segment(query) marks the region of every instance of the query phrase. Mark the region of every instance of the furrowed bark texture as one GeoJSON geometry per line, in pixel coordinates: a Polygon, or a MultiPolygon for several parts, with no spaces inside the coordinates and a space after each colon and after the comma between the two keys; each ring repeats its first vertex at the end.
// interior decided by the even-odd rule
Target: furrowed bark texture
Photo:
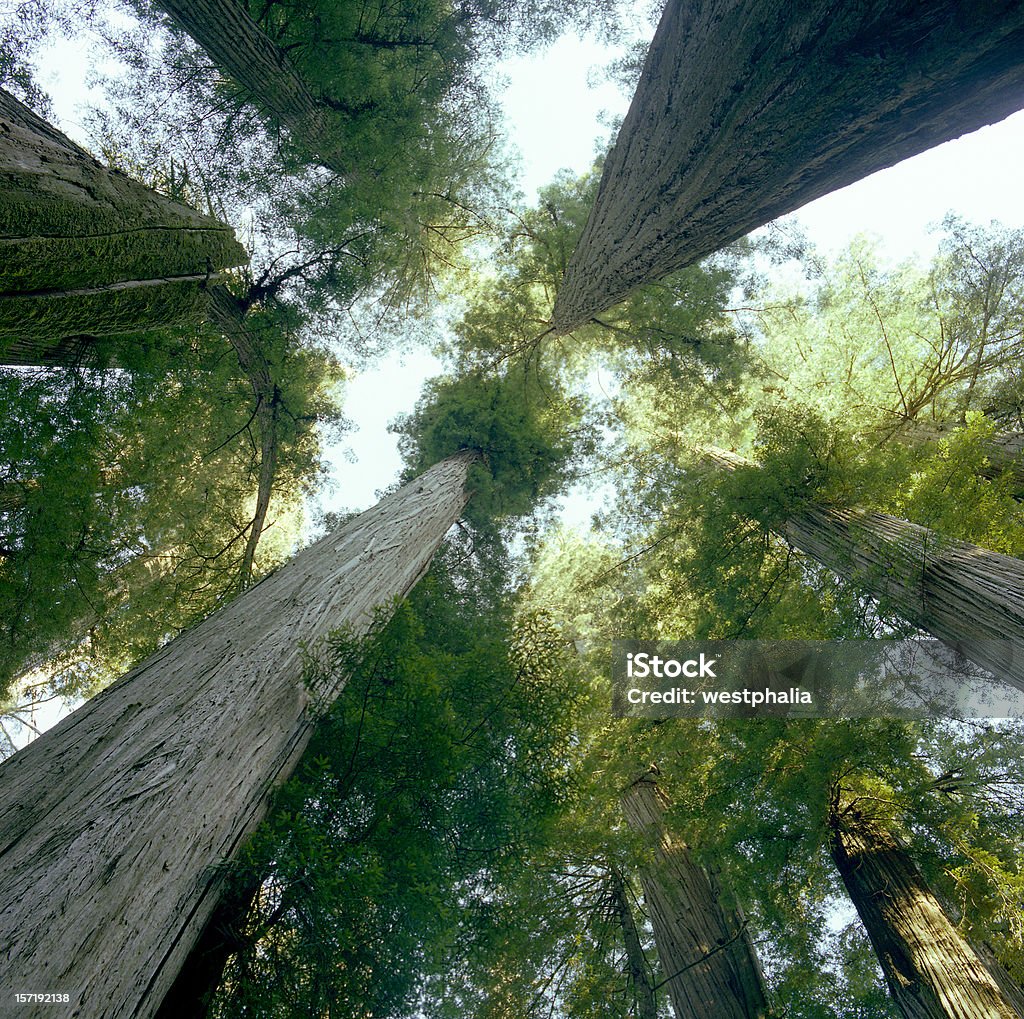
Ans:
{"type": "Polygon", "coordinates": [[[624,877],[621,871],[613,867],[610,872],[610,892],[613,910],[622,931],[626,957],[626,969],[629,982],[633,989],[636,1009],[636,1019],[658,1019],[656,996],[642,944],[629,899],[624,877]]]}
{"type": "Polygon", "coordinates": [[[122,173],[108,169],[4,91],[0,90],[0,317],[0,364],[62,364],[81,356],[95,336],[139,331],[204,318],[206,285],[216,270],[246,263],[249,258],[229,227],[148,189],[122,173]]]}
{"type": "MultiPolygon", "coordinates": [[[[813,507],[793,515],[780,526],[780,533],[797,548],[865,591],[911,623],[954,648],[1004,682],[1024,690],[1024,561],[965,542],[947,538],[927,528],[885,514],[855,510],[813,507]]],[[[727,451],[704,447],[701,452],[710,463],[732,470],[751,463],[727,451]]]]}
{"type": "Polygon", "coordinates": [[[330,110],[310,90],[283,52],[253,19],[239,0],[157,0],[157,6],[204,50],[219,70],[247,91],[255,105],[285,128],[297,144],[318,157],[325,166],[343,175],[353,168],[345,164],[339,151],[340,137],[332,137],[330,110]]]}
{"type": "Polygon", "coordinates": [[[983,962],[958,932],[901,844],[876,822],[859,813],[854,806],[843,810],[833,809],[830,815],[831,854],[876,952],[893,998],[906,1019],[1018,1019],[1022,1014],[1002,992],[983,962]]]}
{"type": "Polygon", "coordinates": [[[669,994],[678,1019],[763,1019],[768,1013],[760,965],[741,916],[723,908],[707,873],[693,859],[687,846],[667,833],[661,819],[667,801],[653,779],[647,775],[628,787],[622,798],[623,812],[631,829],[644,834],[655,844],[655,862],[640,869],[641,884],[669,994]]]}
{"type": "Polygon", "coordinates": [[[1018,0],[982,0],[969,4],[948,0],[861,0],[840,4],[817,0],[801,3],[759,0],[670,0],[652,43],[633,102],[607,160],[594,207],[566,271],[552,314],[555,331],[564,334],[625,297],[634,289],[700,259],[776,217],[930,147],[1003,118],[1024,105],[1024,5],[1018,0]]]}
{"type": "MultiPolygon", "coordinates": [[[[476,454],[466,451],[444,461],[318,543],[172,643],[0,766],[0,880],[5,908],[0,913],[0,955],[5,1001],[16,990],[47,989],[69,992],[75,1005],[61,1014],[84,1018],[152,1017],[218,902],[221,868],[264,815],[269,792],[289,775],[309,740],[316,705],[334,700],[343,685],[310,693],[302,681],[304,647],[312,653],[329,631],[344,626],[365,634],[377,608],[405,595],[425,571],[435,550],[466,502],[465,479],[476,454]]],[[[51,1016],[53,1005],[19,1005],[19,1016],[51,1016]]]]}

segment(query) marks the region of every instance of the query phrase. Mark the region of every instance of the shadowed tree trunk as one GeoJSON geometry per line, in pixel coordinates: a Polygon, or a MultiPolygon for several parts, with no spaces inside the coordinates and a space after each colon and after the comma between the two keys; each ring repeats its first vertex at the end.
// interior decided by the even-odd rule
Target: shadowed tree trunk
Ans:
{"type": "Polygon", "coordinates": [[[817,0],[802,3],[757,0],[670,0],[652,43],[635,96],[604,169],[595,205],[565,274],[553,311],[554,330],[564,334],[625,297],[637,286],[654,281],[717,250],[759,226],[810,201],[937,144],[1003,118],[1024,105],[1024,5],[1018,0],[984,0],[969,4],[948,0],[868,0],[839,4],[817,0]]]}
{"type": "Polygon", "coordinates": [[[1021,992],[1013,993],[1009,976],[1003,972],[998,980],[955,927],[904,848],[880,824],[864,815],[854,803],[842,808],[833,803],[829,818],[831,854],[876,952],[893,999],[907,1019],[1021,1019],[1021,992]]]}
{"type": "Polygon", "coordinates": [[[724,908],[706,871],[694,861],[687,846],[667,833],[662,818],[667,799],[649,773],[630,785],[622,797],[623,812],[631,829],[644,834],[655,847],[655,862],[640,869],[641,884],[670,998],[678,1019],[762,1019],[769,1014],[760,966],[742,918],[735,912],[724,908]]]}
{"type": "MultiPolygon", "coordinates": [[[[787,518],[777,530],[797,548],[883,603],[909,622],[952,647],[1006,683],[1024,690],[1024,561],[943,536],[927,528],[881,513],[811,506],[787,518]]],[[[709,463],[730,470],[753,465],[733,452],[704,446],[700,452],[709,463]]]]}
{"type": "Polygon", "coordinates": [[[239,0],[157,0],[156,5],[203,49],[220,71],[245,89],[256,106],[286,129],[296,144],[318,158],[322,164],[340,174],[351,173],[354,168],[343,159],[340,136],[331,130],[334,120],[330,107],[312,92],[289,61],[286,55],[251,16],[239,0]]]}
{"type": "MultiPolygon", "coordinates": [[[[424,573],[438,544],[466,504],[465,479],[476,454],[467,450],[440,463],[315,545],[178,639],[0,766],[0,883],[6,902],[0,920],[0,944],[8,988],[64,990],[72,995],[71,1017],[152,1018],[220,899],[221,869],[264,815],[271,790],[288,777],[309,741],[317,708],[338,696],[345,677],[328,689],[309,690],[302,680],[304,660],[331,631],[344,626],[357,635],[367,632],[378,612],[406,594],[424,573]]],[[[18,1006],[25,1017],[51,1015],[51,1004],[18,1006]]]]}
{"type": "Polygon", "coordinates": [[[229,227],[148,189],[117,170],[109,170],[10,95],[0,89],[0,251],[0,363],[20,365],[64,364],[85,356],[97,338],[204,319],[207,284],[218,269],[248,263],[248,256],[229,227]]]}
{"type": "Polygon", "coordinates": [[[622,932],[626,955],[627,978],[633,989],[637,1019],[658,1019],[656,996],[648,965],[633,913],[624,877],[620,869],[613,866],[610,870],[610,893],[612,910],[622,932]]]}

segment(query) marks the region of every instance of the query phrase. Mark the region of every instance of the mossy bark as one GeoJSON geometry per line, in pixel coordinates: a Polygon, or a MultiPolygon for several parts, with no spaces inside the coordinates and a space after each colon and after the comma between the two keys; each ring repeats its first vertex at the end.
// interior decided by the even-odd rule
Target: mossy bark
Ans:
{"type": "Polygon", "coordinates": [[[181,324],[205,316],[207,283],[220,269],[246,263],[249,258],[229,227],[155,192],[118,171],[108,169],[3,90],[0,94],[0,363],[29,364],[65,363],[88,347],[91,338],[181,324]]]}
{"type": "Polygon", "coordinates": [[[768,0],[670,0],[651,45],[635,97],[604,168],[595,205],[567,269],[552,313],[555,330],[564,334],[627,296],[637,286],[652,282],[715,251],[774,218],[932,146],[1005,117],[1024,105],[1024,7],[1018,0],[932,0],[858,0],[841,4],[817,0],[800,3],[768,0]]]}
{"type": "Polygon", "coordinates": [[[833,859],[876,952],[892,997],[906,1019],[1019,1019],[1024,1014],[999,984],[1010,984],[1007,974],[999,981],[956,928],[901,843],[877,821],[868,817],[853,804],[841,809],[834,804],[829,817],[831,851],[833,859]]]}

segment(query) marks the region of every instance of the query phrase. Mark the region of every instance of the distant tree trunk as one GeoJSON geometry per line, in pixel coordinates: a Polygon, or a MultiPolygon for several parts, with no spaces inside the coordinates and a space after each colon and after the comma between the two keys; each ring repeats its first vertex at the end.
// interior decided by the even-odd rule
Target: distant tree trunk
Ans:
{"type": "Polygon", "coordinates": [[[906,1019],[1019,1019],[1024,1013],[1011,999],[999,986],[1010,987],[1010,979],[1005,973],[998,981],[965,939],[961,937],[906,851],[890,833],[851,804],[842,809],[834,803],[829,817],[831,854],[875,950],[891,993],[906,1019]]]}
{"type": "Polygon", "coordinates": [[[624,876],[620,870],[613,866],[609,871],[612,909],[621,929],[626,955],[627,978],[633,989],[636,1008],[636,1019],[658,1019],[656,994],[628,895],[624,876]]]}
{"type": "Polygon", "coordinates": [[[256,417],[260,440],[260,463],[256,501],[239,572],[238,591],[245,590],[251,583],[257,547],[265,525],[275,482],[279,447],[279,428],[281,409],[280,393],[271,376],[270,367],[262,346],[245,323],[246,307],[223,286],[213,286],[211,290],[211,319],[232,344],[241,368],[249,380],[256,403],[256,417]]]}
{"type": "MultiPolygon", "coordinates": [[[[992,478],[1009,475],[1018,492],[1024,492],[1024,432],[1002,431],[995,433],[985,447],[986,461],[977,467],[976,473],[983,477],[992,478]]],[[[914,444],[935,442],[962,429],[963,424],[901,419],[879,430],[885,438],[894,437],[903,443],[914,444]]]]}
{"type": "MultiPolygon", "coordinates": [[[[288,777],[309,741],[317,708],[335,699],[345,683],[341,675],[327,688],[310,690],[303,682],[304,661],[333,629],[365,634],[376,616],[413,587],[468,498],[463,487],[476,454],[466,451],[445,460],[299,555],[290,563],[173,642],[0,766],[0,886],[5,890],[0,932],[6,987],[65,991],[73,995],[69,1016],[146,1019],[153,1016],[220,899],[223,868],[264,815],[270,792],[288,777]]],[[[18,1015],[49,1017],[54,1006],[25,1004],[18,1015]]]]}
{"type": "MultiPolygon", "coordinates": [[[[779,532],[793,545],[845,579],[856,584],[906,620],[954,648],[1004,682],[1024,690],[1024,561],[965,542],[947,538],[929,529],[892,516],[858,510],[811,507],[792,515],[779,526],[779,532]]],[[[711,447],[701,448],[707,461],[730,470],[751,466],[750,462],[735,454],[711,447]]]]}
{"type": "Polygon", "coordinates": [[[652,43],[633,102],[605,165],[596,201],[557,296],[553,314],[554,329],[564,334],[625,297],[637,286],[654,281],[721,248],[759,226],[810,201],[937,144],[1006,117],[1024,104],[1024,5],[1018,0],[982,0],[968,5],[954,0],[872,0],[841,4],[817,0],[800,3],[761,0],[670,0],[652,43]]]}
{"type": "Polygon", "coordinates": [[[628,787],[622,798],[623,811],[630,828],[646,835],[655,846],[655,863],[640,869],[641,883],[671,1001],[678,1019],[762,1019],[769,1013],[760,966],[742,918],[735,912],[724,909],[705,869],[694,861],[687,846],[667,833],[661,817],[667,800],[649,773],[628,787]]]}
{"type": "Polygon", "coordinates": [[[246,263],[249,258],[229,227],[152,191],[118,171],[108,169],[4,91],[0,90],[0,291],[0,363],[22,365],[65,364],[84,355],[98,337],[171,325],[205,318],[206,285],[219,269],[246,263]]]}
{"type": "Polygon", "coordinates": [[[344,160],[341,151],[341,138],[332,132],[332,110],[322,99],[313,94],[283,52],[251,16],[240,0],[156,0],[157,6],[204,50],[218,69],[248,92],[254,105],[285,128],[296,144],[318,158],[322,164],[340,174],[350,173],[355,169],[344,160]]]}

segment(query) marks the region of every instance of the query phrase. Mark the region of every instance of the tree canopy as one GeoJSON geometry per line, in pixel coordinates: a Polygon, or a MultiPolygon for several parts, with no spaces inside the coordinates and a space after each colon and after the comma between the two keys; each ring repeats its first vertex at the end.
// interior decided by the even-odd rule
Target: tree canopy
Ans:
{"type": "MultiPolygon", "coordinates": [[[[501,56],[542,46],[566,29],[615,32],[623,17],[617,3],[366,2],[156,0],[125,11],[20,8],[0,21],[0,84],[47,114],[30,62],[42,38],[86,19],[118,65],[88,126],[107,171],[244,243],[249,264],[203,268],[189,317],[110,331],[89,310],[73,330],[13,315],[18,354],[0,369],[0,670],[2,740],[49,695],[88,697],[141,662],[132,678],[87,705],[87,720],[125,704],[109,729],[125,774],[97,768],[112,809],[96,822],[105,840],[158,789],[199,831],[168,874],[205,897],[165,922],[183,926],[159,1015],[665,1019],[687,1013],[795,1019],[960,1016],[948,1004],[919,1003],[947,977],[968,1003],[979,989],[1024,1016],[1020,719],[921,717],[612,717],[613,641],[859,641],[936,635],[974,659],[968,674],[995,689],[972,640],[1007,635],[1019,670],[1024,502],[1024,233],[947,215],[934,258],[892,265],[881,246],[859,237],[833,259],[777,228],[741,238],[754,220],[732,217],[697,254],[612,287],[618,254],[594,262],[602,203],[658,184],[652,173],[624,182],[622,142],[580,177],[562,171],[529,206],[515,192],[490,76],[501,56]],[[404,462],[400,488],[363,516],[311,518],[329,447],[344,438],[344,381],[397,343],[432,345],[441,367],[392,427],[404,462]],[[889,956],[920,933],[913,910],[870,908],[875,872],[910,883],[946,932],[901,971],[889,956]],[[244,813],[217,815],[219,768],[248,793],[244,813]],[[178,769],[207,797],[198,814],[178,794],[178,769]],[[206,821],[224,835],[207,860],[206,821]],[[565,312],[585,289],[601,301],[565,312]],[[273,747],[268,774],[247,768],[273,747]],[[37,332],[48,355],[23,354],[37,332]],[[332,534],[306,549],[317,526],[332,534]]],[[[930,95],[935,85],[887,56],[879,82],[871,60],[827,73],[887,88],[904,73],[930,95]]],[[[93,262],[62,266],[49,248],[43,266],[102,282],[113,256],[100,244],[93,262]]],[[[19,790],[32,790],[24,760],[48,760],[57,739],[9,762],[19,790]]],[[[795,37],[763,38],[748,23],[744,45],[787,50],[795,37]]],[[[716,172],[766,156],[737,144],[716,172]]],[[[100,885],[129,882],[118,848],[100,885]]],[[[622,79],[639,70],[635,51],[612,69],[622,79]]],[[[750,103],[762,79],[722,98],[750,103]]],[[[157,841],[132,828],[155,869],[157,841]]],[[[828,27],[829,46],[857,19],[828,27]]]]}

